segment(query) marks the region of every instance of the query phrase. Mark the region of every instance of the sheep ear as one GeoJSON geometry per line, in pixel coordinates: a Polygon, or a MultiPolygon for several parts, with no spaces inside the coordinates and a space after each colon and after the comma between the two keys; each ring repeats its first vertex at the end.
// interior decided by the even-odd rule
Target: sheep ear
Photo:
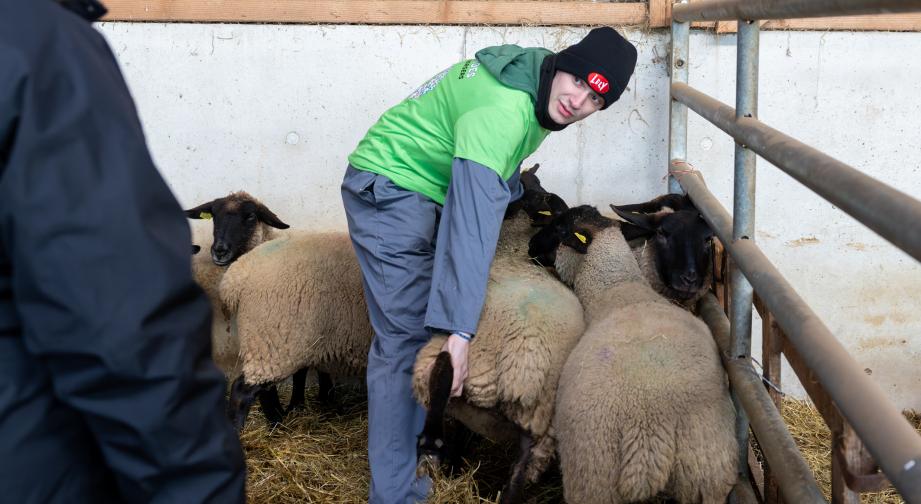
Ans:
{"type": "Polygon", "coordinates": [[[520,179],[522,186],[525,190],[533,190],[539,192],[547,192],[542,186],[539,179],[536,174],[539,164],[535,164],[532,168],[523,170],[520,174],[520,179]]]}
{"type": "Polygon", "coordinates": [[[212,208],[219,199],[216,199],[193,208],[184,211],[186,216],[191,219],[211,219],[213,216],[212,208]]]}
{"type": "Polygon", "coordinates": [[[647,214],[635,213],[621,210],[620,208],[610,204],[611,209],[620,217],[629,223],[653,233],[657,227],[660,219],[656,214],[647,214]]]}
{"type": "Polygon", "coordinates": [[[263,205],[259,204],[256,212],[259,220],[268,225],[278,229],[288,229],[290,226],[279,219],[273,212],[263,205]]]}
{"type": "Polygon", "coordinates": [[[591,244],[593,237],[592,233],[586,229],[582,228],[575,228],[569,233],[568,233],[563,237],[562,244],[574,249],[576,251],[583,254],[587,253],[589,245],[591,244]]]}
{"type": "Polygon", "coordinates": [[[641,227],[635,225],[628,222],[622,222],[620,226],[621,231],[626,241],[631,241],[635,239],[648,237],[655,233],[654,231],[641,227]]]}
{"type": "Polygon", "coordinates": [[[667,194],[655,198],[647,202],[627,205],[617,205],[616,209],[627,212],[652,214],[663,210],[678,211],[691,208],[693,205],[688,196],[683,194],[667,194]]]}
{"type": "Polygon", "coordinates": [[[530,238],[528,252],[529,256],[536,264],[544,266],[553,266],[555,262],[556,250],[561,242],[561,237],[564,231],[555,225],[550,225],[544,227],[530,238]]]}

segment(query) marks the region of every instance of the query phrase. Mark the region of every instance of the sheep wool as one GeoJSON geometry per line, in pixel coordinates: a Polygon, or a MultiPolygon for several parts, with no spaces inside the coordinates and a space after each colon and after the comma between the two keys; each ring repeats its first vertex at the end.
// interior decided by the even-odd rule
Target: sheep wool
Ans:
{"type": "MultiPolygon", "coordinates": [[[[212,309],[212,327],[211,331],[212,357],[218,367],[222,370],[229,381],[233,381],[241,372],[239,353],[239,341],[232,329],[231,321],[223,306],[219,292],[220,283],[229,266],[217,266],[212,260],[210,252],[213,241],[212,229],[209,220],[195,220],[192,226],[193,244],[201,247],[200,252],[192,256],[192,271],[194,280],[206,293],[212,309]]],[[[263,223],[258,223],[248,243],[247,250],[281,235],[278,231],[263,223]]],[[[232,193],[230,197],[246,198],[258,202],[245,192],[232,193]]]]}
{"type": "Polygon", "coordinates": [[[365,303],[360,270],[348,236],[343,233],[289,232],[279,238],[260,245],[238,259],[226,272],[220,286],[220,296],[227,310],[233,314],[231,325],[239,340],[242,370],[247,384],[266,384],[287,378],[303,367],[314,367],[319,371],[340,375],[360,375],[367,366],[367,356],[373,334],[365,303]]]}
{"type": "Polygon", "coordinates": [[[239,375],[239,344],[236,338],[232,336],[229,320],[224,313],[219,295],[219,285],[227,267],[214,265],[209,253],[212,242],[211,230],[198,225],[192,227],[193,235],[193,243],[201,247],[201,251],[193,256],[191,261],[193,277],[196,283],[203,289],[207,296],[212,309],[212,326],[211,330],[212,356],[215,363],[231,381],[239,375]]]}
{"type": "Polygon", "coordinates": [[[651,498],[664,490],[682,503],[722,504],[736,479],[735,413],[716,345],[704,323],[655,293],[646,281],[619,229],[613,227],[597,232],[587,254],[581,255],[565,247],[558,248],[557,269],[563,279],[573,286],[586,311],[587,330],[565,363],[559,386],[554,424],[567,502],[585,504],[634,502],[651,498]]]}
{"type": "MultiPolygon", "coordinates": [[[[527,253],[528,240],[534,231],[524,211],[515,216],[504,221],[490,273],[486,298],[477,333],[469,347],[467,376],[461,401],[480,408],[495,409],[504,417],[532,436],[533,444],[526,477],[532,482],[544,471],[554,455],[555,444],[551,426],[558,380],[565,360],[584,330],[582,307],[573,292],[544,269],[531,263],[527,253]]],[[[416,397],[423,403],[428,399],[428,369],[447,339],[445,335],[434,337],[419,353],[415,364],[413,385],[416,397]]],[[[493,439],[506,437],[483,427],[495,425],[494,421],[476,421],[468,418],[475,408],[466,408],[459,419],[480,434],[493,439]]],[[[462,409],[449,406],[449,414],[462,409]]]]}

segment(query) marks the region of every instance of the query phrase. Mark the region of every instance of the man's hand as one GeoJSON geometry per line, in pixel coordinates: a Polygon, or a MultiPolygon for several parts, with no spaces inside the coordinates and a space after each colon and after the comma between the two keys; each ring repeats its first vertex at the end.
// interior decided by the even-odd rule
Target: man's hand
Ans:
{"type": "Polygon", "coordinates": [[[451,393],[451,397],[458,397],[462,394],[464,381],[467,375],[467,361],[469,341],[456,333],[451,335],[443,346],[441,351],[446,351],[450,354],[453,371],[453,379],[451,393]]]}

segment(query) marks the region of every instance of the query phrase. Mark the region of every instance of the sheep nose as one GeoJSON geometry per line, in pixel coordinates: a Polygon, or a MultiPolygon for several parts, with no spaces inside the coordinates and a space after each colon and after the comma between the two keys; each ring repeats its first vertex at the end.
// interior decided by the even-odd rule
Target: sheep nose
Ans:
{"type": "Polygon", "coordinates": [[[681,275],[681,279],[689,285],[693,285],[697,281],[698,277],[697,272],[692,270],[684,273],[681,275]]]}
{"type": "Polygon", "coordinates": [[[220,256],[226,255],[229,249],[223,242],[218,242],[212,247],[212,251],[215,255],[220,256]]]}

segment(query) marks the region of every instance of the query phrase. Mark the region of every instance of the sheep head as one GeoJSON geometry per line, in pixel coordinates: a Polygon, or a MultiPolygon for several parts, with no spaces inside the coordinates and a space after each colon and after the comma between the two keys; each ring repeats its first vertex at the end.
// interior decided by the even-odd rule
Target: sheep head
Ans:
{"type": "Polygon", "coordinates": [[[520,179],[524,192],[520,199],[509,205],[506,214],[506,218],[512,217],[520,210],[525,211],[531,221],[532,226],[539,227],[547,225],[556,217],[569,208],[563,199],[557,195],[546,191],[542,186],[536,174],[539,164],[535,164],[534,166],[521,172],[520,179]]]}
{"type": "Polygon", "coordinates": [[[614,221],[601,215],[593,206],[583,205],[571,208],[563,212],[531,238],[529,245],[529,256],[536,262],[544,266],[556,266],[557,258],[557,250],[562,246],[568,247],[579,254],[585,254],[591,244],[594,234],[603,229],[615,225],[614,221]]]}
{"type": "Polygon", "coordinates": [[[681,301],[692,299],[703,289],[712,269],[711,248],[712,230],[686,195],[665,195],[646,203],[620,206],[611,205],[612,210],[626,222],[621,227],[627,240],[642,237],[654,239],[654,255],[657,274],[668,290],[665,296],[681,301]]]}
{"type": "Polygon", "coordinates": [[[213,219],[213,243],[211,249],[211,260],[218,266],[226,266],[265,240],[268,232],[268,227],[286,230],[289,226],[283,222],[268,208],[249,194],[240,191],[184,211],[187,217],[193,219],[213,219]]]}

